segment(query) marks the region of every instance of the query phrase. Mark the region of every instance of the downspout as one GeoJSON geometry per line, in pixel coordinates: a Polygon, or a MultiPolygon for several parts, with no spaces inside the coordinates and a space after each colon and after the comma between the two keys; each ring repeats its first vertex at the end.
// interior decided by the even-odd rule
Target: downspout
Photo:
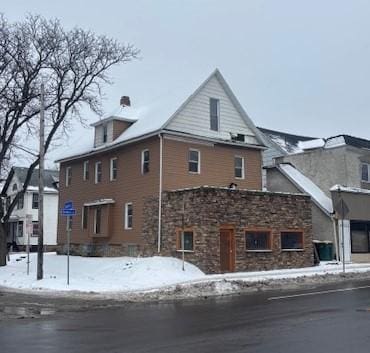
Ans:
{"type": "Polygon", "coordinates": [[[336,255],[336,259],[339,263],[340,260],[339,253],[339,242],[338,238],[337,225],[336,219],[332,214],[331,219],[333,224],[334,232],[334,242],[336,255]]]}
{"type": "Polygon", "coordinates": [[[159,189],[158,210],[158,253],[160,253],[161,249],[161,232],[162,214],[161,210],[162,206],[162,190],[163,184],[162,186],[163,170],[163,138],[161,134],[159,134],[160,144],[160,152],[159,173],[159,189]]]}

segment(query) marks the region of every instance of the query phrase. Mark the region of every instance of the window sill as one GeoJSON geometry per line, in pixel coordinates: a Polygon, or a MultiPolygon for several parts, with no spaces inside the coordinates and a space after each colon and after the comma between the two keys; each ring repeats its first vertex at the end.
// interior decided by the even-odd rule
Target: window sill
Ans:
{"type": "Polygon", "coordinates": [[[181,250],[176,250],[176,252],[181,253],[194,253],[194,250],[183,250],[185,251],[181,250]]]}
{"type": "Polygon", "coordinates": [[[282,249],[283,252],[300,252],[304,251],[304,249],[282,249]]]}
{"type": "Polygon", "coordinates": [[[194,172],[188,171],[189,174],[194,175],[200,175],[200,172],[194,172]]]}
{"type": "Polygon", "coordinates": [[[124,230],[132,230],[134,228],[124,228],[124,230]]]}
{"type": "Polygon", "coordinates": [[[244,177],[233,177],[237,180],[243,180],[246,178],[244,177]]]}
{"type": "Polygon", "coordinates": [[[247,253],[270,253],[273,251],[270,249],[266,249],[262,250],[246,250],[247,253]]]}

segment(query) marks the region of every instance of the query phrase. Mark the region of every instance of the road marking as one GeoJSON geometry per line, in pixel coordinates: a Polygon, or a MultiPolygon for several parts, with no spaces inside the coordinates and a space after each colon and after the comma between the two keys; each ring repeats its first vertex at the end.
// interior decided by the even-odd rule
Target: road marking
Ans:
{"type": "Polygon", "coordinates": [[[313,292],[297,294],[284,296],[271,297],[267,299],[269,300],[278,300],[294,298],[308,296],[321,295],[333,293],[338,292],[344,292],[370,288],[370,285],[366,286],[356,287],[346,288],[336,289],[330,290],[313,292]]]}

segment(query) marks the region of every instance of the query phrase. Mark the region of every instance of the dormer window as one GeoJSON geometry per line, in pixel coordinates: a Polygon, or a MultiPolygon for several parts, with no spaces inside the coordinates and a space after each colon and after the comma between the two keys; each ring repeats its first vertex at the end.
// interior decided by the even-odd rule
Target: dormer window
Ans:
{"type": "Polygon", "coordinates": [[[219,131],[219,99],[211,98],[210,99],[210,129],[214,131],[219,131]]]}
{"type": "Polygon", "coordinates": [[[103,124],[103,128],[102,130],[103,136],[102,141],[103,139],[103,143],[106,143],[108,139],[108,129],[107,124],[103,124]]]}

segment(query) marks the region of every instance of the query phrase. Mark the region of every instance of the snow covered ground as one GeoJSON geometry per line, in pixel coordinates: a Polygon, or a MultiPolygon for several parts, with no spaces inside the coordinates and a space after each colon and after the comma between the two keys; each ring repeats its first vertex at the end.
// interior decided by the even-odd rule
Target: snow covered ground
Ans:
{"type": "MultiPolygon", "coordinates": [[[[91,258],[75,256],[70,256],[70,286],[66,282],[66,271],[67,257],[50,253],[44,255],[44,280],[36,281],[36,254],[32,253],[30,257],[30,276],[27,272],[26,254],[12,254],[11,259],[7,266],[0,268],[0,286],[10,288],[37,291],[71,291],[103,293],[151,292],[167,288],[173,288],[179,285],[186,287],[207,285],[211,283],[222,292],[231,292],[233,283],[240,282],[256,282],[304,277],[322,276],[328,274],[339,274],[343,271],[341,264],[327,262],[315,267],[304,268],[253,272],[242,272],[226,274],[206,275],[193,265],[185,262],[185,271],[182,270],[182,262],[178,259],[167,257],[135,258],[126,257],[110,258],[91,258]]],[[[346,273],[357,273],[370,272],[370,264],[346,264],[346,273]]]]}

